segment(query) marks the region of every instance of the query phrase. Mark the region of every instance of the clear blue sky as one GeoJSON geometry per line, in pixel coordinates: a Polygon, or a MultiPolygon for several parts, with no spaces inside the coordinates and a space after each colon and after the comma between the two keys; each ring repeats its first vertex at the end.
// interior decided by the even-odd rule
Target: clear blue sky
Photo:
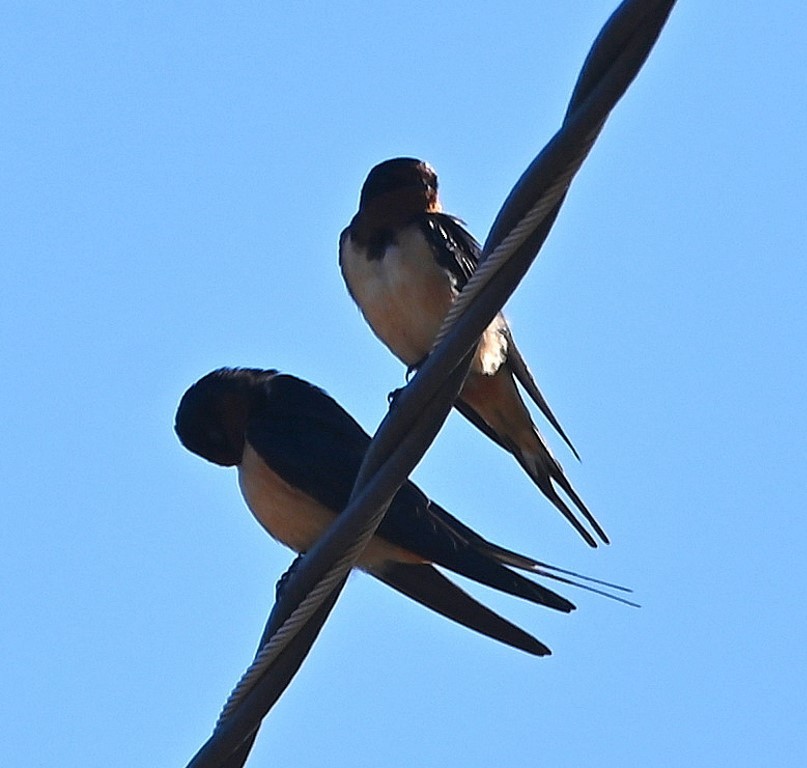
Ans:
{"type": "MultiPolygon", "coordinates": [[[[247,513],[233,473],[184,452],[172,432],[179,395],[199,376],[221,365],[275,366],[324,386],[371,431],[384,413],[387,392],[403,383],[403,368],[370,333],[344,290],[336,260],[337,237],[355,211],[361,182],[372,164],[400,153],[427,158],[439,171],[445,204],[482,239],[510,187],[558,125],[583,57],[617,0],[558,3],[267,4],[263,3],[6,3],[1,31],[0,330],[3,357],[0,510],[0,764],[7,766],[182,766],[207,737],[228,691],[248,663],[290,553],[268,538],[247,513]]],[[[807,302],[805,252],[807,8],[793,0],[775,4],[680,2],[643,72],[615,112],[578,177],[541,257],[506,309],[520,345],[584,460],[578,465],[558,441],[552,443],[582,495],[613,537],[611,548],[589,551],[504,453],[454,415],[414,475],[430,495],[490,539],[539,558],[635,587],[640,611],[569,590],[580,610],[565,617],[478,587],[474,594],[551,645],[554,656],[537,660],[453,625],[361,574],[353,576],[307,662],[266,723],[249,765],[346,766],[800,766],[807,765],[805,616],[807,302]]]]}

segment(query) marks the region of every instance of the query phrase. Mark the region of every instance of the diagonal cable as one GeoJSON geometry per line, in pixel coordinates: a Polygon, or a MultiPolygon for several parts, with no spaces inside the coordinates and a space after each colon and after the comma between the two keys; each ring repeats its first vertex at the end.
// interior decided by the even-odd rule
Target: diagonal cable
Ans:
{"type": "Polygon", "coordinates": [[[606,24],[593,45],[577,83],[562,127],[526,171],[506,200],[488,236],[482,255],[496,253],[499,242],[503,245],[489,273],[485,260],[479,265],[477,287],[467,283],[463,308],[453,313],[452,328],[399,397],[379,427],[366,456],[347,507],[316,545],[304,556],[286,584],[268,620],[264,636],[272,649],[265,657],[271,660],[238,689],[237,697],[221,717],[213,735],[190,762],[188,768],[234,767],[243,765],[260,722],[289,683],[313,643],[361,549],[356,539],[372,535],[396,490],[414,468],[441,427],[462,384],[476,340],[508,298],[536,256],[555,219],[571,179],[584,160],[609,113],[639,71],[674,5],[674,0],[625,0],[606,24]],[[509,240],[505,251],[504,241],[527,215],[531,221],[509,240]],[[325,578],[330,586],[316,588],[325,578]],[[297,612],[303,600],[307,602],[303,612],[297,612]],[[273,639],[283,626],[281,640],[273,639]],[[316,589],[316,597],[305,598],[316,589]]]}

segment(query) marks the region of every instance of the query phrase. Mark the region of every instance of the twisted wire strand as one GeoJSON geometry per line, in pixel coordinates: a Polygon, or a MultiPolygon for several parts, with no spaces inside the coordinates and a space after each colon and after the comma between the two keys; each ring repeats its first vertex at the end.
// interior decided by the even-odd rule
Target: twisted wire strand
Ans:
{"type": "Polygon", "coordinates": [[[447,335],[467,307],[513,254],[527,239],[567,190],[574,176],[593,145],[593,136],[582,150],[577,160],[568,166],[564,172],[541,196],[489,255],[485,258],[460,292],[447,313],[432,345],[432,354],[447,335]]]}
{"type": "Polygon", "coordinates": [[[224,705],[214,728],[214,734],[229,717],[265,671],[275,660],[316,611],[334,587],[351,569],[374,533],[379,520],[386,511],[388,504],[370,517],[358,536],[345,553],[326,573],[313,589],[306,596],[261,649],[234,688],[224,705]]]}

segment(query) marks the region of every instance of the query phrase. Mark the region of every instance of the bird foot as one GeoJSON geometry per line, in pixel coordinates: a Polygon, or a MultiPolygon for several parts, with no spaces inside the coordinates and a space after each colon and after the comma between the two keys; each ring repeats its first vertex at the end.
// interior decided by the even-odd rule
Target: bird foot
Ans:
{"type": "Polygon", "coordinates": [[[414,364],[407,366],[405,377],[405,381],[408,383],[410,379],[417,371],[421,367],[428,357],[428,354],[414,364]]]}
{"type": "Polygon", "coordinates": [[[283,574],[277,582],[275,590],[275,597],[276,601],[280,599],[280,597],[290,577],[302,559],[304,554],[298,554],[287,570],[283,574]]]}

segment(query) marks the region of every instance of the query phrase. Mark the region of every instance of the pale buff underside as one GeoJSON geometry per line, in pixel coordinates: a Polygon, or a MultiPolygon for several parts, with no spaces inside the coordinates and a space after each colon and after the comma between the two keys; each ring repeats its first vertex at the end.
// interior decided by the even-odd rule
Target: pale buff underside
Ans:
{"type": "MultiPolygon", "coordinates": [[[[414,365],[422,361],[431,351],[432,343],[446,314],[458,293],[451,275],[437,264],[430,246],[418,225],[412,225],[399,231],[396,243],[388,246],[382,259],[368,260],[365,250],[355,247],[349,235],[344,238],[341,256],[342,271],[349,287],[368,323],[376,334],[398,358],[408,365],[414,365]]],[[[471,369],[488,375],[494,374],[507,358],[506,322],[499,314],[484,332],[471,369]]]]}
{"type": "MultiPolygon", "coordinates": [[[[290,485],[268,467],[256,451],[246,442],[241,463],[238,467],[239,485],[249,508],[262,527],[274,538],[297,552],[307,552],[337,516],[333,512],[304,493],[290,485]]],[[[359,568],[371,570],[389,561],[413,563],[423,563],[423,559],[378,537],[373,537],[358,562],[359,568]]]]}

